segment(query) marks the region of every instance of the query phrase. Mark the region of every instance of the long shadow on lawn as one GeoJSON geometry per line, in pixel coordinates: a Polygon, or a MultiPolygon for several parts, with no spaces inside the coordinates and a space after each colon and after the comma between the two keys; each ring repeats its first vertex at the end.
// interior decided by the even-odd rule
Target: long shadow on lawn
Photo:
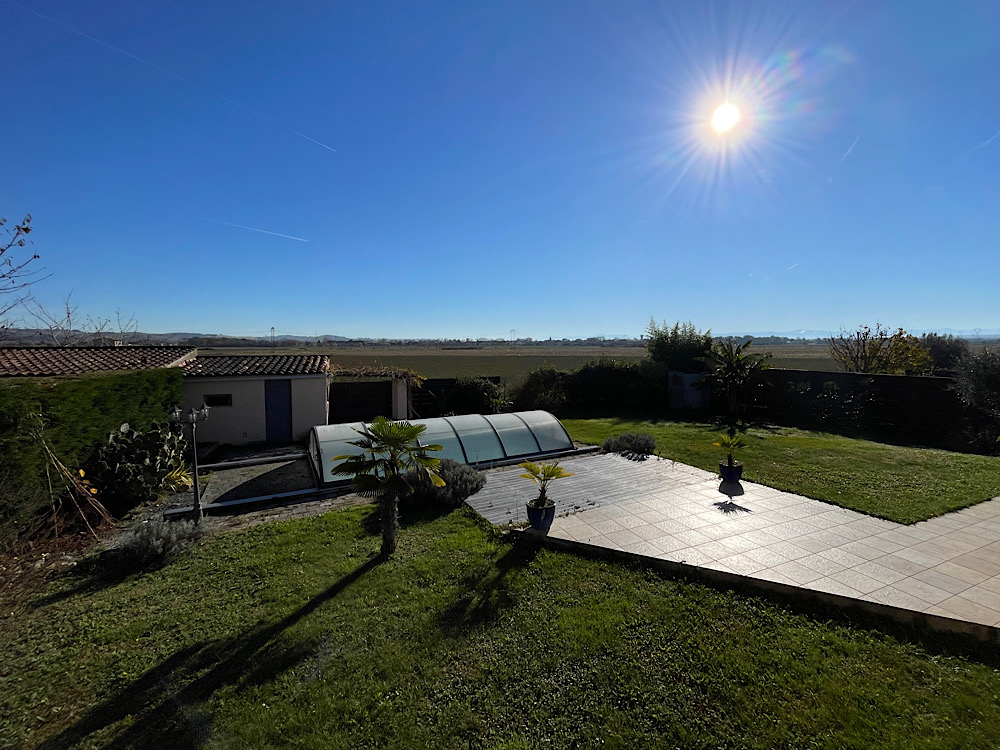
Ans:
{"type": "Polygon", "coordinates": [[[447,634],[457,635],[470,628],[495,621],[501,611],[511,608],[514,604],[512,577],[519,571],[523,571],[537,555],[542,545],[540,540],[522,537],[514,542],[510,549],[492,565],[480,573],[467,576],[461,583],[462,593],[457,600],[443,611],[439,618],[439,624],[447,634]]]}
{"type": "Polygon", "coordinates": [[[177,652],[86,713],[81,719],[55,737],[40,745],[39,750],[63,750],[129,717],[133,717],[133,723],[113,741],[103,747],[119,750],[127,748],[195,748],[203,746],[210,734],[210,718],[197,712],[195,706],[207,700],[223,686],[238,685],[240,689],[265,683],[311,656],[314,644],[303,644],[292,647],[275,641],[280,635],[342,592],[380,564],[384,558],[375,557],[342,578],[295,611],[269,626],[252,629],[236,637],[222,641],[201,642],[177,652]]]}

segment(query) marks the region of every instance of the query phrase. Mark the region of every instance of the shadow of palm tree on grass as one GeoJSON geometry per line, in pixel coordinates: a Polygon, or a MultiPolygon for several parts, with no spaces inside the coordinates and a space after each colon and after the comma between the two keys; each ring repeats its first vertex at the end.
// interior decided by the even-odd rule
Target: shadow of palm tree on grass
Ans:
{"type": "Polygon", "coordinates": [[[512,576],[518,571],[523,571],[537,555],[542,543],[539,539],[520,537],[502,557],[480,574],[473,574],[463,579],[460,585],[462,592],[457,600],[445,609],[439,617],[439,625],[448,634],[457,635],[470,628],[494,622],[502,611],[511,608],[515,602],[512,590],[512,576]]]}
{"type": "Polygon", "coordinates": [[[334,598],[382,562],[382,558],[374,557],[281,620],[265,627],[258,627],[231,639],[198,643],[177,652],[86,713],[82,718],[55,737],[38,746],[40,750],[65,750],[89,737],[131,717],[133,721],[120,735],[104,747],[119,750],[127,748],[187,749],[202,747],[210,736],[211,718],[198,712],[196,706],[211,698],[218,690],[228,685],[238,685],[240,690],[267,682],[312,656],[316,644],[298,644],[291,647],[275,640],[285,631],[316,611],[320,606],[334,598]]]}

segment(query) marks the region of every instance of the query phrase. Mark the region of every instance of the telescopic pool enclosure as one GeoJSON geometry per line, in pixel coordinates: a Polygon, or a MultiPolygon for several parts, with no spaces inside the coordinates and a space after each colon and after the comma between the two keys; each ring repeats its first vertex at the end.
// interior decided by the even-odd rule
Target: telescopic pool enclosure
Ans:
{"type": "MultiPolygon", "coordinates": [[[[442,450],[431,453],[433,457],[450,459],[475,466],[507,463],[559,454],[573,449],[573,444],[566,429],[556,417],[545,411],[535,411],[485,415],[475,414],[426,419],[410,420],[411,424],[425,425],[426,429],[420,438],[420,445],[442,445],[442,450]]],[[[345,481],[348,477],[333,474],[334,468],[341,463],[332,461],[335,456],[359,454],[361,450],[349,443],[360,439],[369,425],[357,422],[314,426],[310,432],[309,453],[318,475],[325,484],[345,481]]]]}

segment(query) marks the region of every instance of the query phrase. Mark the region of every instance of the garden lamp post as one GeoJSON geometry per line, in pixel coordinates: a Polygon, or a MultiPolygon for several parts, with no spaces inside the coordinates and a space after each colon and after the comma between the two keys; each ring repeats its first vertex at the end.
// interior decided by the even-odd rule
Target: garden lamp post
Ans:
{"type": "Polygon", "coordinates": [[[206,404],[198,411],[193,406],[188,414],[184,414],[178,406],[173,411],[172,422],[180,424],[190,423],[193,459],[193,474],[194,508],[193,516],[195,523],[200,523],[203,516],[203,512],[200,500],[198,473],[198,464],[196,430],[197,423],[208,419],[209,408],[206,404]]]}

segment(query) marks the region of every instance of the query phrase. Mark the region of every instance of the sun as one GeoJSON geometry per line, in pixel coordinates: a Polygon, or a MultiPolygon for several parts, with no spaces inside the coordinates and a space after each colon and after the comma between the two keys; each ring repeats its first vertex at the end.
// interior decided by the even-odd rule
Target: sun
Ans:
{"type": "Polygon", "coordinates": [[[727,102],[717,107],[714,112],[711,119],[711,123],[716,132],[720,133],[724,133],[731,130],[740,120],[740,110],[734,105],[727,102]]]}

